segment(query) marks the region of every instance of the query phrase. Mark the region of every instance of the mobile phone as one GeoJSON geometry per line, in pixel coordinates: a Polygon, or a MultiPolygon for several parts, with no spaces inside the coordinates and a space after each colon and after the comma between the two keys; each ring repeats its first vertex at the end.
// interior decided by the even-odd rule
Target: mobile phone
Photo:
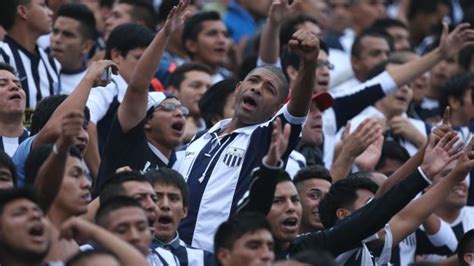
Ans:
{"type": "Polygon", "coordinates": [[[100,78],[101,83],[102,82],[109,83],[111,82],[112,73],[112,69],[113,68],[109,67],[105,69],[102,74],[100,78]]]}

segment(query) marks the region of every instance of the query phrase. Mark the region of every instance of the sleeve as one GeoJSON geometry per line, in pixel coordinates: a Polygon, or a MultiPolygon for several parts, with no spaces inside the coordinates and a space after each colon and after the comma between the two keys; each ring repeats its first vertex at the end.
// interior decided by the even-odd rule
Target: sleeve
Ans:
{"type": "Polygon", "coordinates": [[[392,93],[397,87],[395,82],[388,73],[387,70],[374,78],[361,84],[352,94],[343,95],[334,99],[333,107],[336,119],[336,131],[346,124],[348,120],[349,120],[366,108],[382,98],[386,95],[392,93]]]}
{"type": "Polygon", "coordinates": [[[452,252],[456,251],[458,245],[458,241],[452,229],[447,223],[440,219],[441,223],[440,228],[438,232],[432,235],[427,235],[428,238],[431,243],[436,247],[441,247],[445,246],[449,248],[452,252]]]}
{"type": "Polygon", "coordinates": [[[411,201],[413,197],[423,189],[429,185],[417,170],[415,172],[385,193],[382,197],[373,200],[364,207],[359,209],[332,227],[315,233],[308,233],[297,238],[292,244],[290,251],[291,255],[308,249],[313,250],[320,248],[327,250],[335,256],[354,248],[364,239],[382,229],[391,218],[411,201]]]}
{"type": "Polygon", "coordinates": [[[281,60],[279,56],[276,62],[272,64],[265,62],[259,57],[258,56],[256,66],[258,67],[270,65],[278,68],[282,70],[283,70],[282,67],[281,60]]]}
{"type": "Polygon", "coordinates": [[[109,107],[113,100],[115,93],[115,83],[112,83],[107,86],[103,88],[96,87],[91,90],[89,97],[85,105],[90,109],[90,121],[96,125],[106,114],[109,107]]]}
{"type": "Polygon", "coordinates": [[[12,160],[16,168],[18,177],[17,180],[17,186],[19,187],[23,187],[25,183],[25,179],[24,168],[25,162],[31,150],[32,144],[33,141],[36,135],[30,137],[21,143],[18,147],[15,153],[12,158],[12,160]]]}

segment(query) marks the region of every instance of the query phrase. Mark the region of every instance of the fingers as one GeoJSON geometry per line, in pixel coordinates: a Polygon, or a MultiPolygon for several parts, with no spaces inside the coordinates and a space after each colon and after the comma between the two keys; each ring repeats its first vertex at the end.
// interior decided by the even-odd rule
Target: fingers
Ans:
{"type": "Polygon", "coordinates": [[[283,132],[283,136],[286,141],[288,140],[291,133],[291,128],[290,124],[285,124],[283,132]]]}
{"type": "Polygon", "coordinates": [[[442,125],[450,126],[450,108],[451,107],[447,106],[444,112],[443,116],[442,125]]]}
{"type": "Polygon", "coordinates": [[[343,134],[341,138],[343,141],[350,133],[351,125],[351,121],[349,120],[346,125],[344,129],[343,134]]]}

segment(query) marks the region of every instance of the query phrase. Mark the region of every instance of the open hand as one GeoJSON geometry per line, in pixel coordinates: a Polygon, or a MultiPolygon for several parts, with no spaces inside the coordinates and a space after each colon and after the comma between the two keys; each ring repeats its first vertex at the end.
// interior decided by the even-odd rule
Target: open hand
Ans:
{"type": "Polygon", "coordinates": [[[421,167],[423,171],[426,175],[431,178],[435,176],[447,166],[451,162],[459,157],[461,148],[463,144],[459,139],[457,133],[447,132],[436,144],[435,138],[430,136],[428,144],[426,148],[423,160],[421,167]]]}
{"type": "Polygon", "coordinates": [[[443,31],[441,36],[440,43],[439,47],[442,54],[445,58],[449,58],[456,55],[461,50],[465,48],[470,46],[474,46],[474,29],[471,29],[469,23],[464,23],[460,24],[450,33],[448,33],[448,26],[446,22],[443,22],[443,31]]]}
{"type": "Polygon", "coordinates": [[[264,159],[264,162],[269,166],[278,166],[278,163],[283,155],[286,151],[288,146],[288,140],[291,132],[291,128],[289,124],[285,124],[283,128],[280,118],[278,118],[273,122],[273,126],[271,142],[267,154],[264,159]]]}
{"type": "Polygon", "coordinates": [[[349,134],[351,126],[350,122],[348,122],[344,130],[344,134],[342,139],[343,145],[342,149],[352,158],[356,158],[358,156],[379,138],[383,134],[383,130],[379,122],[375,119],[368,118],[363,121],[356,129],[355,131],[349,134]]]}
{"type": "Polygon", "coordinates": [[[185,19],[191,14],[186,10],[189,4],[189,0],[181,0],[178,4],[177,6],[173,7],[168,16],[164,24],[162,29],[163,29],[166,36],[170,36],[174,31],[184,24],[185,19]]]}
{"type": "Polygon", "coordinates": [[[456,165],[450,174],[452,177],[457,179],[457,183],[463,181],[469,172],[474,166],[474,138],[471,138],[470,141],[466,145],[462,152],[460,154],[457,162],[456,165]]]}
{"type": "Polygon", "coordinates": [[[384,138],[383,134],[379,134],[381,135],[378,135],[376,140],[366,148],[364,152],[357,157],[354,162],[357,167],[362,171],[373,171],[379,160],[382,152],[383,142],[384,142],[384,138]]]}

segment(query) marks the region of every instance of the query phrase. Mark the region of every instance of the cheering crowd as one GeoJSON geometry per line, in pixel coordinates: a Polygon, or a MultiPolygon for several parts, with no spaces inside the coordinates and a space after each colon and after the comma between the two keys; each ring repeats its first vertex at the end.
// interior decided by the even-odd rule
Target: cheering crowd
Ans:
{"type": "Polygon", "coordinates": [[[474,2],[465,0],[54,0],[1,0],[0,11],[0,265],[227,265],[474,265],[474,25],[474,2]]]}

